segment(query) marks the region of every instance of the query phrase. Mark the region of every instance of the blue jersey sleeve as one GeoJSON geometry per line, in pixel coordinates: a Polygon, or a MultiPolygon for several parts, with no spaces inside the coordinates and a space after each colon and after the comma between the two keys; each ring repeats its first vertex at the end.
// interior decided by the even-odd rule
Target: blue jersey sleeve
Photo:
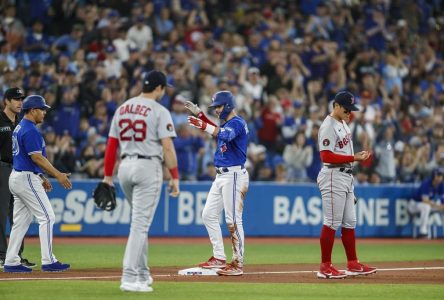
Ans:
{"type": "Polygon", "coordinates": [[[42,153],[43,149],[43,141],[41,136],[38,131],[34,130],[30,130],[24,134],[23,139],[25,141],[23,144],[26,155],[30,155],[34,153],[42,153]]]}

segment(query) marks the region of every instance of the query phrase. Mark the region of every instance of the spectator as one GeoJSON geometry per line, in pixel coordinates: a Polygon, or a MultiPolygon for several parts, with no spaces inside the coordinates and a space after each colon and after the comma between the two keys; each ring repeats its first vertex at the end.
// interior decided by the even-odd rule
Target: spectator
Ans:
{"type": "Polygon", "coordinates": [[[289,181],[294,182],[304,182],[308,180],[307,173],[307,168],[311,165],[313,158],[313,148],[306,143],[306,139],[304,131],[299,131],[296,135],[292,144],[285,146],[283,156],[286,164],[288,168],[288,177],[289,181]]]}

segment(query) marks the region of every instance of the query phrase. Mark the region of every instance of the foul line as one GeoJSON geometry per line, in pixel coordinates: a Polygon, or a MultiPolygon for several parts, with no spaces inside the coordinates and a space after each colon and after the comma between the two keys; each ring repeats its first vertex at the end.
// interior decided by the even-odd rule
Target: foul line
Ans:
{"type": "MultiPolygon", "coordinates": [[[[17,281],[21,280],[25,281],[34,280],[74,280],[97,279],[117,279],[121,278],[120,274],[119,276],[90,276],[68,277],[28,277],[6,278],[0,278],[0,281],[17,281]]],[[[444,270],[444,267],[412,267],[410,268],[389,268],[377,269],[378,272],[395,271],[414,271],[421,270],[425,271],[432,270],[444,270]]],[[[254,275],[291,274],[317,273],[317,271],[300,270],[302,271],[280,271],[258,272],[247,272],[243,275],[254,275]]],[[[161,274],[159,275],[153,275],[154,278],[169,277],[184,277],[187,275],[167,274],[161,274]]],[[[197,274],[192,276],[198,276],[197,274]]]]}

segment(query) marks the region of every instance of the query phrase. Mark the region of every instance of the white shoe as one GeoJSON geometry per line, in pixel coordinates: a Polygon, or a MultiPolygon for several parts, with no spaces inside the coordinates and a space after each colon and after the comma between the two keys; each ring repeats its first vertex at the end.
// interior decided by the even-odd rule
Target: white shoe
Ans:
{"type": "Polygon", "coordinates": [[[153,290],[151,286],[145,285],[139,282],[129,283],[131,282],[122,282],[122,283],[120,286],[121,291],[130,292],[152,292],[153,290]]]}

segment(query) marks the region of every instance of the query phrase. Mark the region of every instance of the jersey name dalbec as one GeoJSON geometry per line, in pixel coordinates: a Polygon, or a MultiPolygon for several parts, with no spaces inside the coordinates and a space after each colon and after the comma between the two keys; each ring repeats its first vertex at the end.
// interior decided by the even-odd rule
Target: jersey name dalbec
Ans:
{"type": "Polygon", "coordinates": [[[147,116],[149,111],[152,109],[144,105],[138,105],[128,104],[123,106],[122,106],[119,111],[120,116],[121,115],[128,114],[135,114],[145,116],[147,116]]]}

